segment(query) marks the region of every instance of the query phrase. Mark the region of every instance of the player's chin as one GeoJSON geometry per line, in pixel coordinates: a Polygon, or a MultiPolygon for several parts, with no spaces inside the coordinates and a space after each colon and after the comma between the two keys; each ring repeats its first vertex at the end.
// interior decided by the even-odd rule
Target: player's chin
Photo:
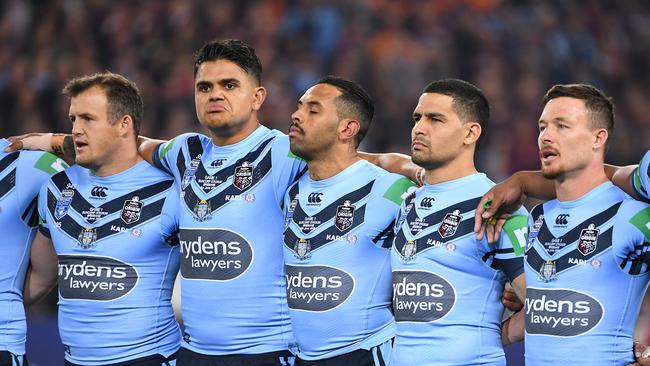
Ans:
{"type": "Polygon", "coordinates": [[[547,179],[553,179],[558,178],[561,172],[560,169],[557,169],[553,167],[548,167],[542,166],[541,171],[543,177],[547,179]]]}

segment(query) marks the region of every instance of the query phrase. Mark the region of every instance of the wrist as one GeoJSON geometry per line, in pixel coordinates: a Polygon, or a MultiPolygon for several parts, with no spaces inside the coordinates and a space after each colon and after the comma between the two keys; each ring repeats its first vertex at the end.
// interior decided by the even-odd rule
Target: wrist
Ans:
{"type": "Polygon", "coordinates": [[[64,134],[57,133],[55,134],[49,134],[51,135],[50,140],[50,145],[51,151],[57,155],[61,156],[64,155],[65,150],[64,147],[64,140],[66,135],[64,134]]]}

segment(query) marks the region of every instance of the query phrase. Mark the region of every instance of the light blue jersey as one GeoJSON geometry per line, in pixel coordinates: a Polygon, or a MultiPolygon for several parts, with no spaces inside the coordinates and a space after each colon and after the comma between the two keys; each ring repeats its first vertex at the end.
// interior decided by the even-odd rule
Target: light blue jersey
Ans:
{"type": "Polygon", "coordinates": [[[82,365],[106,365],[157,354],[167,357],[180,348],[180,331],[172,310],[171,297],[173,283],[179,267],[179,257],[176,219],[180,194],[169,176],[145,162],[141,162],[126,170],[108,177],[95,176],[89,170],[76,165],[54,176],[43,188],[39,197],[39,209],[42,220],[41,232],[52,239],[58,258],[59,314],[59,332],[66,351],[65,360],[82,365]]]}
{"type": "Polygon", "coordinates": [[[397,324],[397,335],[393,352],[394,365],[506,365],[500,330],[503,308],[500,301],[505,281],[514,279],[523,273],[522,257],[525,241],[527,212],[519,210],[504,227],[504,233],[498,242],[489,245],[485,238],[479,242],[473,230],[475,209],[482,195],[494,185],[484,174],[478,173],[455,180],[433,185],[426,184],[405,200],[396,225],[396,235],[391,255],[393,286],[393,307],[397,324]]]}
{"type": "Polygon", "coordinates": [[[179,210],[181,250],[181,289],[182,312],[185,329],[182,346],[194,352],[208,355],[257,354],[290,349],[294,344],[286,298],[281,240],[283,227],[282,202],[287,189],[305,169],[304,163],[290,153],[288,136],[260,125],[249,137],[235,144],[221,147],[214,145],[207,136],[192,134],[182,135],[158,147],[156,154],[156,165],[172,173],[183,194],[179,210]]]}
{"type": "Polygon", "coordinates": [[[39,190],[52,174],[63,170],[68,165],[50,153],[25,151],[5,153],[4,148],[10,144],[6,139],[0,139],[0,226],[3,238],[0,244],[0,350],[5,350],[17,355],[23,355],[25,351],[26,325],[23,301],[23,289],[25,277],[29,262],[29,254],[38,223],[37,198],[39,190]]]}
{"type": "Polygon", "coordinates": [[[633,187],[637,194],[641,197],[648,202],[650,202],[650,150],[644,156],[635,170],[632,176],[633,187]]]}
{"type": "Polygon", "coordinates": [[[395,327],[390,307],[391,288],[390,253],[395,218],[408,189],[415,185],[407,178],[387,172],[363,160],[357,162],[333,177],[315,182],[305,174],[289,191],[285,199],[285,225],[284,242],[288,301],[294,333],[299,347],[299,357],[304,360],[317,360],[333,357],[360,349],[369,349],[394,337],[395,327]]]}
{"type": "Polygon", "coordinates": [[[529,219],[529,235],[525,263],[527,288],[526,309],[526,365],[568,364],[573,365],[625,365],[634,361],[632,350],[634,329],[643,297],[649,282],[650,250],[650,206],[634,200],[607,181],[575,201],[561,202],[554,199],[534,208],[529,219]]]}

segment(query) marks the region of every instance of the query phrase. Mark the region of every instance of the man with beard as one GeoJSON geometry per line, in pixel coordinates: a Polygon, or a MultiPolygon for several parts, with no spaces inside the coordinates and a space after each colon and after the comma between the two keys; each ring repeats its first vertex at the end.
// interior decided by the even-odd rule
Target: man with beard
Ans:
{"type": "Polygon", "coordinates": [[[526,307],[526,363],[533,365],[543,365],[561,362],[577,365],[611,364],[624,365],[634,361],[632,334],[643,296],[650,280],[649,260],[650,218],[650,206],[632,199],[608,180],[604,167],[604,154],[614,125],[613,104],[600,90],[585,84],[555,85],[543,96],[544,109],[538,123],[540,133],[538,140],[543,176],[553,181],[556,198],[534,207],[529,218],[529,233],[525,262],[527,290],[526,307]],[[588,347],[590,352],[575,352],[588,347]]]}
{"type": "Polygon", "coordinates": [[[501,324],[503,309],[500,299],[505,282],[510,281],[521,300],[525,295],[525,283],[522,257],[525,240],[527,212],[519,210],[504,226],[506,234],[498,242],[490,244],[485,240],[478,240],[472,231],[474,210],[482,195],[494,184],[475,168],[474,157],[487,129],[489,118],[489,104],[481,91],[473,85],[458,79],[446,79],[433,82],[425,88],[413,113],[412,144],[412,161],[425,168],[425,185],[405,199],[395,228],[396,232],[391,257],[393,284],[393,307],[397,324],[397,335],[393,352],[394,365],[457,364],[505,365],[503,345],[520,339],[523,331],[519,312],[519,331],[512,321],[502,328],[501,324]]]}
{"type": "Polygon", "coordinates": [[[288,191],[284,199],[285,215],[284,252],[288,303],[293,328],[299,351],[296,366],[334,366],[339,365],[376,366],[389,364],[395,327],[390,307],[390,247],[392,243],[394,221],[400,204],[414,184],[405,177],[390,173],[360,158],[356,150],[368,130],[374,113],[374,105],[367,93],[358,84],[342,78],[329,76],[320,80],[300,98],[297,110],[293,113],[289,137],[292,152],[307,162],[308,170],[288,191]]]}

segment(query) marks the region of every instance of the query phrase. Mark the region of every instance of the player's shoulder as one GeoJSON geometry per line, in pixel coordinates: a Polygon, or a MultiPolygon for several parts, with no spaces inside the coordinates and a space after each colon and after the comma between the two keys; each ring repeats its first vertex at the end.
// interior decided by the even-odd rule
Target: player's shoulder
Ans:
{"type": "Polygon", "coordinates": [[[643,212],[646,216],[650,215],[650,204],[640,201],[633,199],[632,197],[626,196],[622,201],[619,209],[617,213],[618,216],[622,216],[623,218],[630,217],[643,212]]]}
{"type": "Polygon", "coordinates": [[[189,132],[178,135],[162,144],[162,150],[170,150],[174,147],[181,147],[186,146],[190,143],[200,143],[201,145],[205,145],[211,142],[210,138],[207,136],[199,133],[193,132],[189,132]]]}
{"type": "Polygon", "coordinates": [[[478,172],[468,177],[469,189],[476,192],[473,193],[482,195],[491,189],[491,188],[497,184],[492,180],[484,173],[478,172]]]}
{"type": "Polygon", "coordinates": [[[393,202],[398,205],[401,205],[404,200],[417,189],[417,185],[408,178],[398,174],[388,172],[369,163],[368,164],[373,167],[369,167],[375,175],[375,181],[373,191],[377,194],[388,200],[393,202]]]}
{"type": "Polygon", "coordinates": [[[51,153],[42,151],[38,151],[22,150],[9,153],[2,151],[8,144],[0,144],[0,161],[7,160],[7,163],[17,160],[21,167],[36,171],[39,171],[50,176],[68,167],[66,163],[55,155],[51,153]]]}

